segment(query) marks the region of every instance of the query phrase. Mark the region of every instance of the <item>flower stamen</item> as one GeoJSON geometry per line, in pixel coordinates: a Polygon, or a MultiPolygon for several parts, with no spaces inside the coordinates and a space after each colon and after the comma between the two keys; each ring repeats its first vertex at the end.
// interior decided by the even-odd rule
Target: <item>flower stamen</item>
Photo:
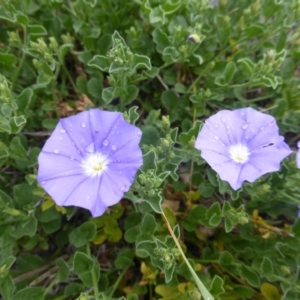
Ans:
{"type": "Polygon", "coordinates": [[[237,144],[229,147],[229,154],[231,159],[237,163],[239,163],[243,164],[248,161],[250,154],[248,147],[245,146],[241,144],[237,144]]]}
{"type": "Polygon", "coordinates": [[[96,153],[92,153],[87,155],[84,160],[83,160],[81,165],[83,169],[85,174],[88,176],[94,177],[98,175],[99,177],[106,168],[109,162],[106,156],[98,152],[96,153]]]}

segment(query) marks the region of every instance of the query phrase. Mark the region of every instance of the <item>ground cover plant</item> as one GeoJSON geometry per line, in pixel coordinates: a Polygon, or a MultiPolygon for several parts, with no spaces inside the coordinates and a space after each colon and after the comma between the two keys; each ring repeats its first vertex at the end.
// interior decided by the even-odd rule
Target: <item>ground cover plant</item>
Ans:
{"type": "Polygon", "coordinates": [[[300,157],[297,144],[300,138],[300,2],[296,0],[219,0],[143,0],[126,1],[114,0],[3,0],[0,5],[0,295],[5,300],[120,299],[136,300],[141,299],[291,300],[300,299],[300,157]]]}

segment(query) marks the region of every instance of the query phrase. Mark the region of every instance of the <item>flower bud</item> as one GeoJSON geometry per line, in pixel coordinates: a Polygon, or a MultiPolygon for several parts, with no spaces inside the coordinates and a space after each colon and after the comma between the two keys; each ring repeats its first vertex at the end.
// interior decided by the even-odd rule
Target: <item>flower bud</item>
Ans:
{"type": "Polygon", "coordinates": [[[195,34],[190,34],[188,37],[188,39],[191,43],[196,44],[201,42],[201,39],[199,35],[195,34]]]}
{"type": "Polygon", "coordinates": [[[162,116],[162,125],[165,130],[168,130],[170,127],[170,123],[169,116],[162,116]]]}
{"type": "Polygon", "coordinates": [[[49,40],[50,40],[50,44],[49,44],[51,49],[55,52],[58,50],[58,44],[55,38],[54,37],[50,37],[49,40]]]}

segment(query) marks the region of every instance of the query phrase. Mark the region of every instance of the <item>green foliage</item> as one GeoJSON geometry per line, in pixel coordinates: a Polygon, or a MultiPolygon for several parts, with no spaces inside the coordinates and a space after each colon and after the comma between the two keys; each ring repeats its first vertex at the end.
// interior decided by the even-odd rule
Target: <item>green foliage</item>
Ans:
{"type": "Polygon", "coordinates": [[[279,172],[267,174],[252,183],[246,182],[240,190],[234,191],[208,166],[194,147],[197,136],[206,118],[220,110],[250,107],[273,115],[287,143],[295,152],[300,130],[299,119],[300,1],[256,0],[219,1],[175,0],[114,1],[101,0],[30,0],[22,1],[1,1],[0,10],[0,283],[0,292],[3,300],[44,299],[136,300],[141,298],[164,299],[200,299],[200,294],[190,267],[216,300],[292,300],[300,298],[300,221],[298,212],[300,203],[300,173],[293,155],[284,161],[279,172]],[[92,107],[122,112],[127,121],[141,128],[143,133],[140,145],[143,152],[143,164],[131,187],[122,200],[99,217],[93,219],[85,209],[58,206],[36,181],[39,153],[60,118],[69,116],[92,107]],[[185,261],[171,235],[171,227],[191,267],[185,261]]]}

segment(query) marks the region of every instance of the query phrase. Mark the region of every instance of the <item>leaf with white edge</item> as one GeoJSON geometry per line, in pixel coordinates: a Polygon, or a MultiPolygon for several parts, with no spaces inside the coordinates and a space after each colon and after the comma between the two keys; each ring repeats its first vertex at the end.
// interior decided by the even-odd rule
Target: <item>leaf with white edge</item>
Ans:
{"type": "Polygon", "coordinates": [[[173,47],[168,47],[163,50],[163,59],[167,62],[177,62],[179,60],[180,54],[176,47],[175,47],[171,46],[173,47]]]}
{"type": "Polygon", "coordinates": [[[96,281],[98,281],[100,276],[100,270],[99,263],[85,254],[85,253],[80,252],[76,252],[73,260],[74,268],[74,273],[78,275],[78,277],[82,280],[84,284],[90,287],[94,286],[93,285],[93,281],[91,271],[93,270],[96,277],[96,281]]]}
{"type": "Polygon", "coordinates": [[[157,157],[156,153],[152,150],[151,150],[143,156],[143,164],[140,170],[146,172],[148,170],[155,170],[156,168],[156,163],[157,157]]]}
{"type": "Polygon", "coordinates": [[[108,72],[108,71],[110,67],[110,63],[108,58],[104,56],[100,55],[95,55],[92,60],[89,61],[87,65],[93,67],[94,67],[104,72],[108,72]]]}
{"type": "Polygon", "coordinates": [[[40,36],[47,35],[47,31],[46,30],[43,26],[37,25],[29,25],[27,26],[28,30],[28,34],[34,36],[40,36]]]}
{"type": "Polygon", "coordinates": [[[166,283],[170,282],[173,278],[174,273],[176,266],[174,263],[171,267],[171,268],[166,269],[165,267],[164,271],[165,275],[165,279],[166,283]]]}
{"type": "Polygon", "coordinates": [[[156,213],[160,213],[162,212],[161,208],[162,196],[159,194],[155,195],[146,197],[148,198],[142,199],[149,204],[156,213]]]}
{"type": "Polygon", "coordinates": [[[219,261],[221,266],[224,266],[232,264],[234,261],[234,259],[231,253],[225,250],[226,251],[223,251],[219,257],[219,261]]]}
{"type": "Polygon", "coordinates": [[[165,14],[161,7],[162,6],[158,6],[153,9],[152,8],[149,16],[149,20],[151,24],[155,24],[156,25],[160,23],[161,24],[165,24],[166,18],[165,19],[165,14]]]}
{"type": "Polygon", "coordinates": [[[127,86],[126,90],[126,94],[124,98],[125,98],[123,102],[124,105],[128,105],[129,104],[136,99],[139,93],[139,88],[137,86],[133,85],[128,85],[130,86],[127,86]]]}
{"type": "Polygon", "coordinates": [[[0,132],[6,132],[10,134],[11,132],[11,127],[8,120],[2,116],[0,114],[0,132]]]}
{"type": "Polygon", "coordinates": [[[269,258],[265,257],[264,257],[262,262],[260,266],[260,270],[261,270],[263,275],[274,274],[273,266],[272,262],[269,258]]]}
{"type": "Polygon", "coordinates": [[[97,0],[83,0],[85,4],[92,6],[90,7],[95,7],[95,6],[97,2],[97,0]]]}
{"type": "Polygon", "coordinates": [[[12,229],[11,228],[10,234],[15,238],[20,238],[24,236],[28,236],[31,237],[35,235],[37,228],[37,219],[32,215],[30,215],[27,220],[25,220],[19,223],[12,229]]]}
{"type": "Polygon", "coordinates": [[[12,126],[11,121],[12,119],[13,121],[13,122],[17,127],[21,127],[21,126],[26,124],[26,118],[22,115],[20,116],[14,116],[10,121],[10,123],[12,126]]]}
{"type": "Polygon", "coordinates": [[[144,73],[147,77],[152,78],[154,78],[157,74],[158,76],[159,70],[160,72],[159,68],[155,67],[152,67],[151,70],[147,70],[143,71],[143,75],[144,73]]]}
{"type": "Polygon", "coordinates": [[[225,291],[224,287],[223,289],[224,282],[222,278],[217,275],[215,275],[211,283],[210,289],[209,290],[213,295],[217,296],[224,293],[225,291]]]}
{"type": "Polygon", "coordinates": [[[260,281],[258,275],[248,267],[242,264],[241,266],[240,275],[243,279],[245,279],[248,283],[254,287],[259,287],[260,283],[260,281]]]}
{"type": "Polygon", "coordinates": [[[151,62],[150,58],[146,56],[137,54],[135,54],[134,53],[133,58],[131,65],[134,71],[135,70],[141,68],[148,68],[146,69],[150,70],[152,69],[151,62]]]}
{"type": "Polygon", "coordinates": [[[126,44],[126,42],[125,41],[118,32],[119,31],[114,31],[113,35],[112,36],[113,46],[114,48],[117,44],[116,45],[116,40],[120,40],[125,46],[126,44]]]}
{"type": "Polygon", "coordinates": [[[156,246],[155,242],[147,240],[136,244],[136,252],[138,256],[143,257],[153,256],[154,255],[154,251],[157,246],[156,246]]]}
{"type": "Polygon", "coordinates": [[[104,88],[102,91],[102,97],[106,104],[109,104],[112,100],[117,98],[124,94],[126,94],[126,91],[123,89],[119,87],[107,87],[109,88],[104,88]]]}
{"type": "Polygon", "coordinates": [[[124,113],[124,118],[132,124],[135,124],[138,119],[139,119],[139,115],[137,111],[138,110],[138,106],[134,106],[132,107],[128,110],[129,111],[124,113]]]}
{"type": "Polygon", "coordinates": [[[18,110],[24,113],[25,112],[26,112],[30,105],[31,104],[34,93],[33,93],[32,89],[28,88],[26,89],[25,89],[17,96],[16,101],[18,106],[18,110]]]}
{"type": "Polygon", "coordinates": [[[249,58],[243,58],[241,59],[240,59],[236,62],[240,63],[247,74],[250,78],[254,75],[256,66],[249,58]]]}
{"type": "Polygon", "coordinates": [[[139,230],[141,234],[153,234],[155,230],[156,226],[156,222],[154,216],[149,214],[146,214],[143,219],[139,227],[139,230]]]}
{"type": "Polygon", "coordinates": [[[206,217],[210,226],[215,227],[219,225],[221,221],[222,216],[221,213],[220,204],[217,202],[216,202],[207,210],[206,217]]]}
{"type": "Polygon", "coordinates": [[[171,1],[165,1],[165,3],[161,5],[161,7],[163,11],[166,15],[168,14],[172,14],[177,11],[180,7],[182,3],[182,1],[180,0],[175,0],[171,1]]]}
{"type": "Polygon", "coordinates": [[[187,146],[191,140],[193,138],[197,139],[196,138],[203,123],[203,122],[197,120],[194,124],[194,125],[188,132],[184,132],[179,135],[179,140],[182,144],[187,146]]]}
{"type": "Polygon", "coordinates": [[[157,46],[156,45],[157,51],[162,54],[165,48],[170,46],[171,44],[167,34],[160,28],[157,28],[153,31],[152,36],[153,34],[153,39],[157,46]]]}
{"type": "Polygon", "coordinates": [[[17,15],[15,10],[13,6],[7,7],[6,8],[3,4],[1,5],[0,6],[0,19],[3,19],[11,22],[14,23],[17,21],[17,15]]]}
{"type": "Polygon", "coordinates": [[[236,67],[235,63],[231,61],[230,63],[229,61],[225,68],[224,73],[223,75],[226,83],[229,83],[232,79],[236,71],[236,67]]]}

